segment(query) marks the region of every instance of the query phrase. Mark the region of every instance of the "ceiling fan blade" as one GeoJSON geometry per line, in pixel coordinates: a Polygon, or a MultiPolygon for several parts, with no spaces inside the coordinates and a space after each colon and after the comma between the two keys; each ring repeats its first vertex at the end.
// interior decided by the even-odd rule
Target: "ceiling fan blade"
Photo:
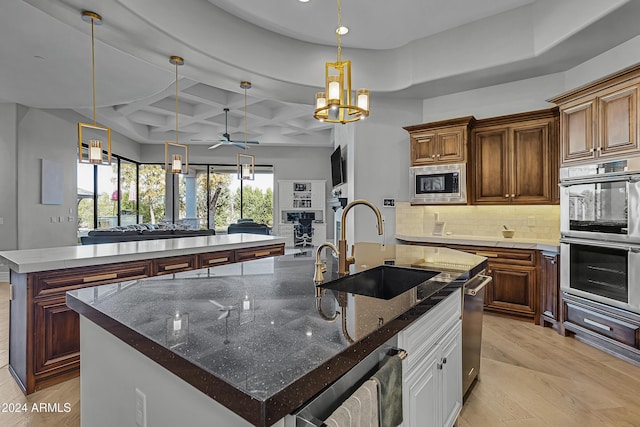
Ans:
{"type": "Polygon", "coordinates": [[[230,312],[229,311],[225,311],[223,312],[219,315],[218,320],[225,319],[223,318],[229,317],[230,312]]]}
{"type": "Polygon", "coordinates": [[[220,308],[224,308],[224,306],[213,300],[209,300],[209,302],[215,305],[220,308]]]}
{"type": "MultiPolygon", "coordinates": [[[[244,140],[232,140],[229,142],[234,143],[244,144],[245,142],[244,140]]],[[[259,142],[257,141],[247,140],[249,141],[246,141],[247,144],[259,144],[259,142]]]]}
{"type": "Polygon", "coordinates": [[[212,149],[218,148],[220,146],[224,144],[225,143],[220,142],[218,143],[213,145],[207,148],[211,150],[212,149]]]}

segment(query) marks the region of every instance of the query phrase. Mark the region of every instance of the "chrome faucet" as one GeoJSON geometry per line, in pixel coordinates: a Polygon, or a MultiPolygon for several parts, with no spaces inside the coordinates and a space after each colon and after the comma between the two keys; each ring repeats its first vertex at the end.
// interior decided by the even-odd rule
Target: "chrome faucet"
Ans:
{"type": "Polygon", "coordinates": [[[338,257],[340,256],[338,248],[330,242],[325,242],[318,246],[316,250],[316,258],[314,276],[314,282],[316,286],[320,284],[324,281],[323,273],[327,271],[326,262],[321,260],[321,255],[322,249],[327,247],[331,249],[338,257]]]}
{"type": "Polygon", "coordinates": [[[341,219],[341,236],[338,242],[338,250],[337,252],[339,260],[338,269],[338,273],[341,277],[349,274],[349,268],[352,263],[353,265],[356,259],[352,256],[347,256],[346,225],[346,217],[348,212],[356,205],[365,205],[371,208],[375,213],[377,220],[378,235],[383,235],[383,229],[382,216],[378,208],[374,204],[367,200],[362,199],[358,199],[351,202],[344,208],[341,219]]]}

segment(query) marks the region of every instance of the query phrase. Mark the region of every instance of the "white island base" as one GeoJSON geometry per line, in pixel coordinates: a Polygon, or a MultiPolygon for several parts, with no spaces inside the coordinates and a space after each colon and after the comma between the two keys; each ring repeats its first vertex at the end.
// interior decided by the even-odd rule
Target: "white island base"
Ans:
{"type": "MultiPolygon", "coordinates": [[[[250,423],[145,356],[130,346],[84,317],[80,315],[81,371],[80,379],[81,387],[81,426],[86,427],[100,427],[127,426],[158,427],[187,425],[191,427],[252,427],[250,423]],[[136,423],[138,411],[136,406],[137,389],[145,395],[146,407],[142,409],[146,417],[146,423],[136,423]]],[[[274,424],[275,427],[285,427],[285,418],[274,424]]]]}

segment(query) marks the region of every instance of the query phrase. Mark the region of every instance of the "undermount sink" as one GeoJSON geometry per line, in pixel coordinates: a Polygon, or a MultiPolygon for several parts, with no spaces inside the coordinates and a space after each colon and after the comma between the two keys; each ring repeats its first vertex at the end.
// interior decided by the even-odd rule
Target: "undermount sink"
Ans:
{"type": "Polygon", "coordinates": [[[382,265],[377,267],[347,276],[319,285],[322,288],[345,292],[388,300],[393,298],[415,287],[441,273],[440,272],[427,270],[398,267],[385,265],[382,265]]]}

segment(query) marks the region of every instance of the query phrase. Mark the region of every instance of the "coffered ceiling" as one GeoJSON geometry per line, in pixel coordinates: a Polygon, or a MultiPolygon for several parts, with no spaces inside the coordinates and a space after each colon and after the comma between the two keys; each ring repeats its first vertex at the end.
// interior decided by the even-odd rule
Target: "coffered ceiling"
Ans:
{"type": "MultiPolygon", "coordinates": [[[[169,62],[170,54],[185,57],[185,65],[179,68],[180,139],[191,144],[211,145],[225,130],[224,108],[230,108],[228,128],[233,139],[244,139],[244,96],[239,81],[250,80],[254,87],[248,91],[248,137],[266,145],[330,146],[330,126],[312,119],[313,94],[323,85],[324,62],[335,59],[336,2],[328,0],[311,0],[305,4],[296,0],[16,0],[3,2],[0,9],[0,100],[43,108],[69,109],[91,118],[90,26],[80,19],[81,10],[91,10],[103,15],[104,24],[96,28],[96,68],[98,121],[141,143],[162,143],[173,138],[175,126],[175,70],[169,62]]],[[[342,0],[342,20],[351,30],[343,39],[343,56],[353,61],[353,82],[356,87],[369,87],[372,92],[372,120],[376,120],[375,101],[384,98],[427,98],[566,70],[640,34],[640,0],[398,0],[342,0]]]]}

